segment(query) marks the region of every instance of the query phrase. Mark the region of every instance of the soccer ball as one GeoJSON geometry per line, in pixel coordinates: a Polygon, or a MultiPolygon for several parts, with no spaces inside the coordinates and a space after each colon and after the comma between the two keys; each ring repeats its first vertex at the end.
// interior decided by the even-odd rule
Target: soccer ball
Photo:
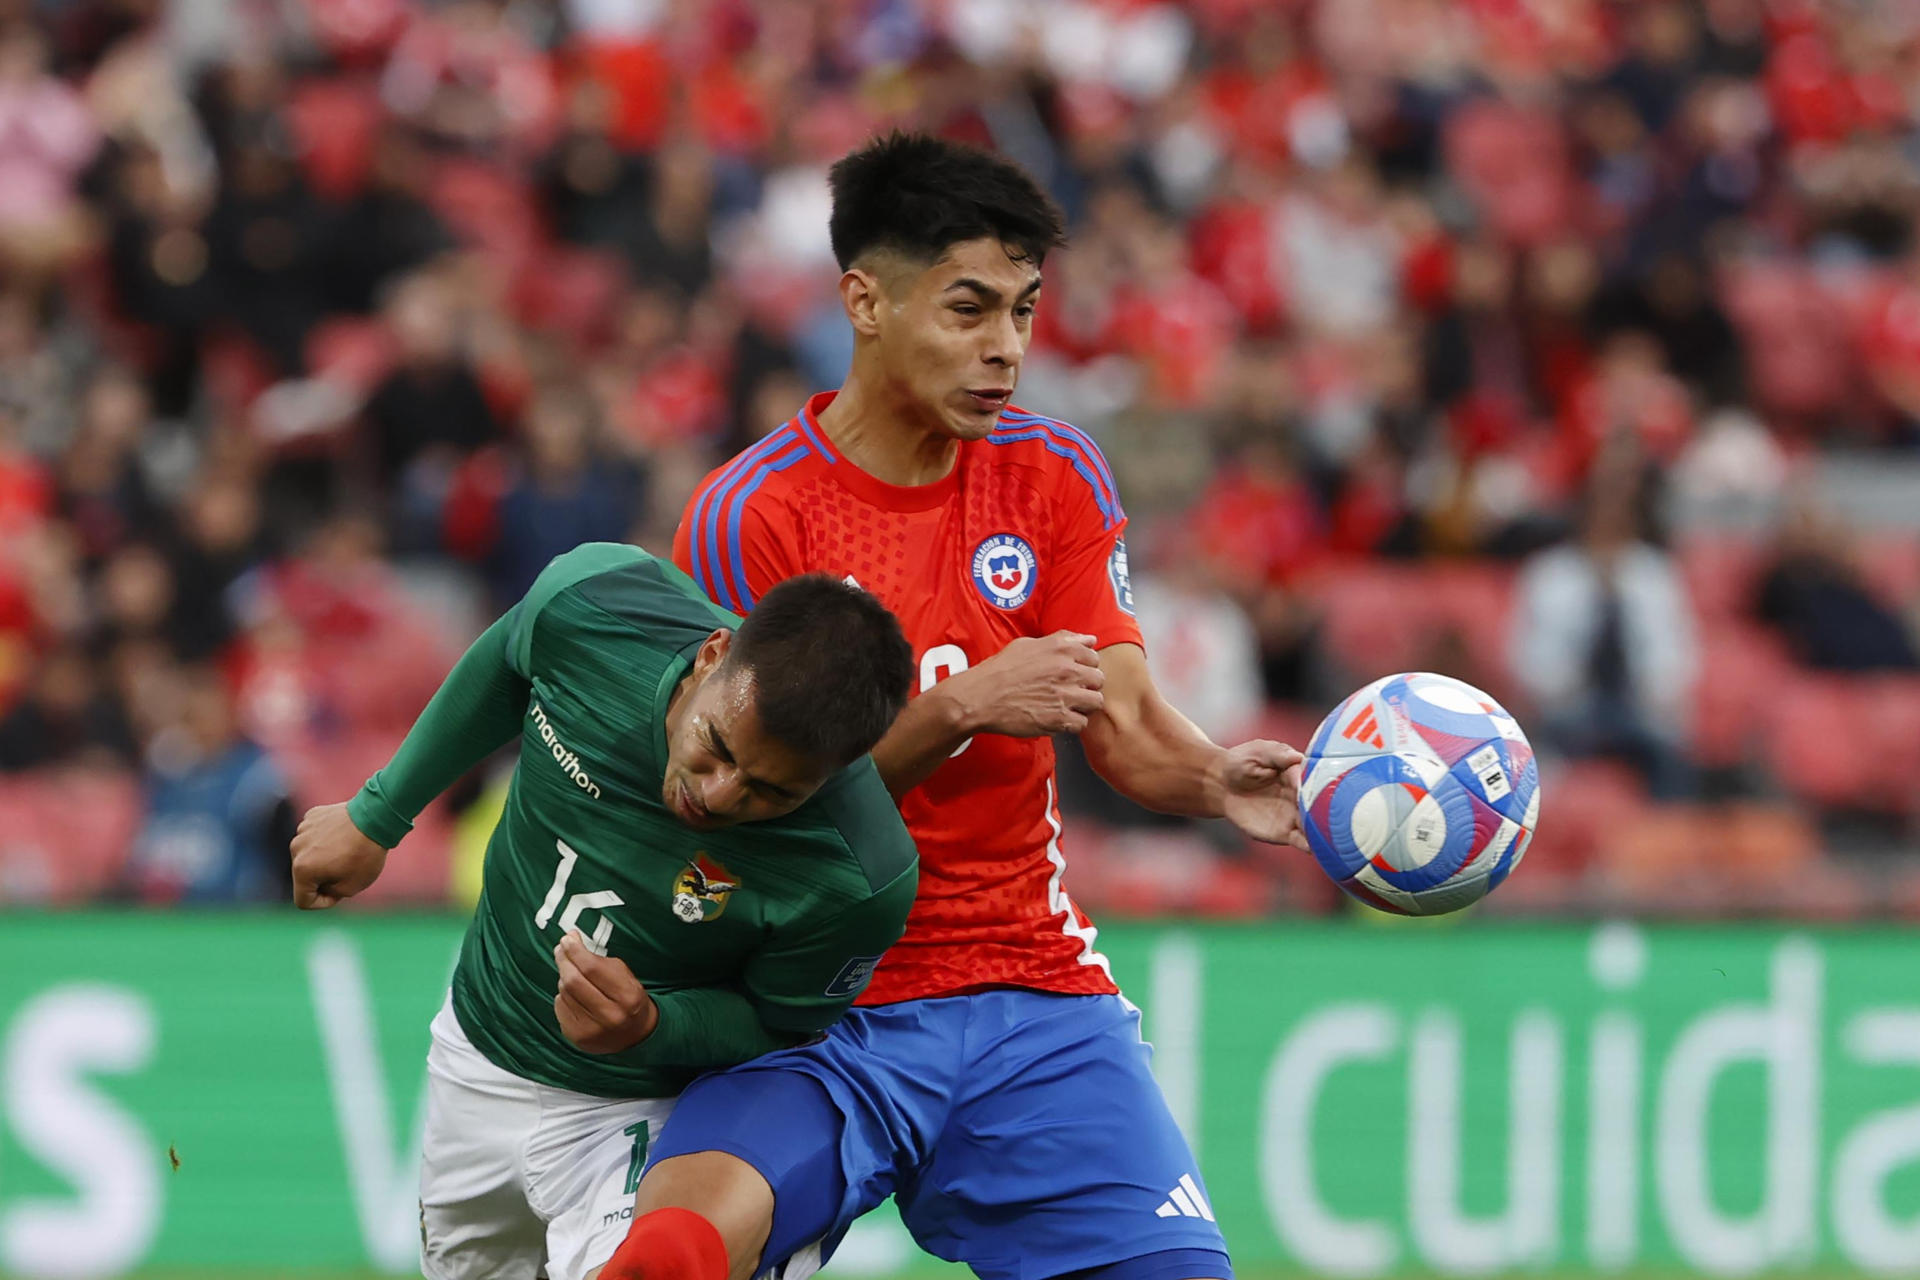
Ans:
{"type": "Polygon", "coordinates": [[[1399,914],[1432,915],[1455,911],[1476,902],[1502,883],[1520,863],[1538,821],[1540,793],[1534,753],[1518,723],[1486,693],[1453,678],[1429,673],[1403,673],[1379,679],[1345,699],[1317,728],[1306,754],[1299,802],[1307,841],[1319,864],[1344,891],[1372,907],[1399,914]]]}

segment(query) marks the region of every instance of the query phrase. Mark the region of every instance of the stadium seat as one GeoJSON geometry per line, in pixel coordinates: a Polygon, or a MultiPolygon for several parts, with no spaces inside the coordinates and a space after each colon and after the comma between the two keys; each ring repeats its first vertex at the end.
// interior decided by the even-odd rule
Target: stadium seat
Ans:
{"type": "Polygon", "coordinates": [[[1870,587],[1881,600],[1899,608],[1907,608],[1920,601],[1920,538],[1910,534],[1886,534],[1863,540],[1859,548],[1859,565],[1870,587]]]}
{"type": "Polygon", "coordinates": [[[1072,864],[1075,900],[1091,914],[1225,918],[1257,918],[1271,914],[1277,902],[1274,881],[1251,862],[1225,858],[1196,832],[1174,828],[1107,830],[1092,839],[1087,824],[1076,824],[1068,856],[1072,864]]]}
{"type": "Polygon", "coordinates": [[[560,332],[574,343],[595,349],[608,335],[614,313],[630,286],[625,260],[610,252],[558,247],[529,258],[515,287],[515,306],[524,322],[537,329],[560,332]]]}
{"type": "Polygon", "coordinates": [[[1421,595],[1434,606],[1437,623],[1455,631],[1469,653],[1504,671],[1513,599],[1514,571],[1498,564],[1445,564],[1431,571],[1421,595]]]}
{"type": "Polygon", "coordinates": [[[1357,682],[1410,668],[1427,624],[1424,594],[1419,573],[1387,566],[1346,562],[1316,577],[1306,593],[1320,604],[1325,618],[1324,642],[1330,655],[1357,682]]]}
{"type": "Polygon", "coordinates": [[[1754,538],[1737,534],[1692,535],[1675,547],[1674,551],[1696,612],[1707,621],[1746,615],[1750,612],[1756,585],[1770,555],[1768,548],[1754,538]]]}
{"type": "Polygon", "coordinates": [[[1541,812],[1539,826],[1520,869],[1494,899],[1523,898],[1540,888],[1538,881],[1575,879],[1583,875],[1594,858],[1602,834],[1642,812],[1647,805],[1645,789],[1637,775],[1625,766],[1606,761],[1567,762],[1544,769],[1541,781],[1541,812]],[[1524,879],[1536,883],[1516,895],[1510,891],[1524,879]]]}
{"type": "Polygon", "coordinates": [[[1788,909],[1844,917],[1856,914],[1863,904],[1858,889],[1844,873],[1826,876],[1819,834],[1804,810],[1781,803],[1740,802],[1728,805],[1674,804],[1651,806],[1606,829],[1599,843],[1599,890],[1607,904],[1620,911],[1699,915],[1751,914],[1788,909]]]}
{"type": "Polygon", "coordinates": [[[1920,777],[1920,675],[1887,675],[1863,681],[1862,702],[1877,769],[1871,783],[1883,803],[1874,807],[1920,819],[1920,788],[1915,787],[1915,779],[1920,777]]]}
{"type": "Polygon", "coordinates": [[[21,775],[0,781],[0,865],[0,902],[76,904],[95,899],[114,889],[141,825],[142,797],[136,779],[124,774],[86,770],[60,770],[21,775]]]}
{"type": "Polygon", "coordinates": [[[544,233],[529,189],[510,176],[480,163],[459,159],[447,159],[440,164],[429,187],[428,200],[433,209],[464,240],[503,262],[511,270],[517,270],[532,259],[544,233]]]}
{"type": "Polygon", "coordinates": [[[1891,799],[1879,784],[1880,770],[1870,689],[1866,683],[1844,677],[1798,673],[1766,690],[1762,700],[1762,735],[1765,758],[1772,774],[1791,795],[1822,806],[1884,811],[1891,799]]]}
{"type": "Polygon", "coordinates": [[[1758,626],[1728,618],[1706,620],[1701,631],[1701,669],[1712,676],[1695,681],[1691,753],[1696,762],[1713,768],[1744,765],[1761,754],[1759,742],[1765,705],[1754,691],[1772,688],[1793,677],[1790,661],[1779,641],[1758,626]]]}
{"type": "Polygon", "coordinates": [[[1799,266],[1775,263],[1739,262],[1720,272],[1720,298],[1746,341],[1754,395],[1762,406],[1793,419],[1809,418],[1837,408],[1854,390],[1846,313],[1826,296],[1813,272],[1799,266]]]}

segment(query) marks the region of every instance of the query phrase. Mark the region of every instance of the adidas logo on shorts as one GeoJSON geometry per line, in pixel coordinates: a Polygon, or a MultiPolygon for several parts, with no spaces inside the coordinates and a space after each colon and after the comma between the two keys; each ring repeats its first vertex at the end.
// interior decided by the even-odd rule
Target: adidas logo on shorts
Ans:
{"type": "Polygon", "coordinates": [[[1208,1202],[1195,1181],[1190,1174],[1182,1174],[1178,1185],[1171,1190],[1169,1197],[1155,1212],[1157,1217],[1164,1218],[1178,1217],[1200,1218],[1213,1223],[1216,1219],[1208,1202]]]}

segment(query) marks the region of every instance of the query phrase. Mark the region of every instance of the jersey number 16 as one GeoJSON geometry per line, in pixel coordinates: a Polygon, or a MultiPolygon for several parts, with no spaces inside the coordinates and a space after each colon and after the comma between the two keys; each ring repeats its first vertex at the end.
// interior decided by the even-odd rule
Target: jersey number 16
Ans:
{"type": "MultiPolygon", "coordinates": [[[[562,933],[575,929],[582,914],[593,908],[603,912],[592,933],[582,937],[586,944],[596,955],[605,956],[613,927],[612,919],[604,914],[604,908],[624,905],[624,901],[616,891],[604,890],[598,892],[575,894],[567,898],[559,922],[562,933]]],[[[537,929],[544,930],[553,919],[555,911],[559,908],[570,877],[578,860],[578,854],[562,840],[555,840],[560,859],[553,882],[534,920],[537,929]]]]}

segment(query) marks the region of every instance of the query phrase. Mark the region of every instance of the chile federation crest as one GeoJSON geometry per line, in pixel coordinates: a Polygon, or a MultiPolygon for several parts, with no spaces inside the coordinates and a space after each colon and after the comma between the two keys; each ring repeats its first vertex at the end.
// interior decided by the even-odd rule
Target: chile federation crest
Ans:
{"type": "Polygon", "coordinates": [[[972,557],[971,574],[976,586],[984,598],[995,607],[1006,610],[1016,609],[1026,603],[1034,591],[1037,574],[1037,559],[1031,545],[1016,534],[1002,533],[991,536],[980,543],[972,557]]]}

